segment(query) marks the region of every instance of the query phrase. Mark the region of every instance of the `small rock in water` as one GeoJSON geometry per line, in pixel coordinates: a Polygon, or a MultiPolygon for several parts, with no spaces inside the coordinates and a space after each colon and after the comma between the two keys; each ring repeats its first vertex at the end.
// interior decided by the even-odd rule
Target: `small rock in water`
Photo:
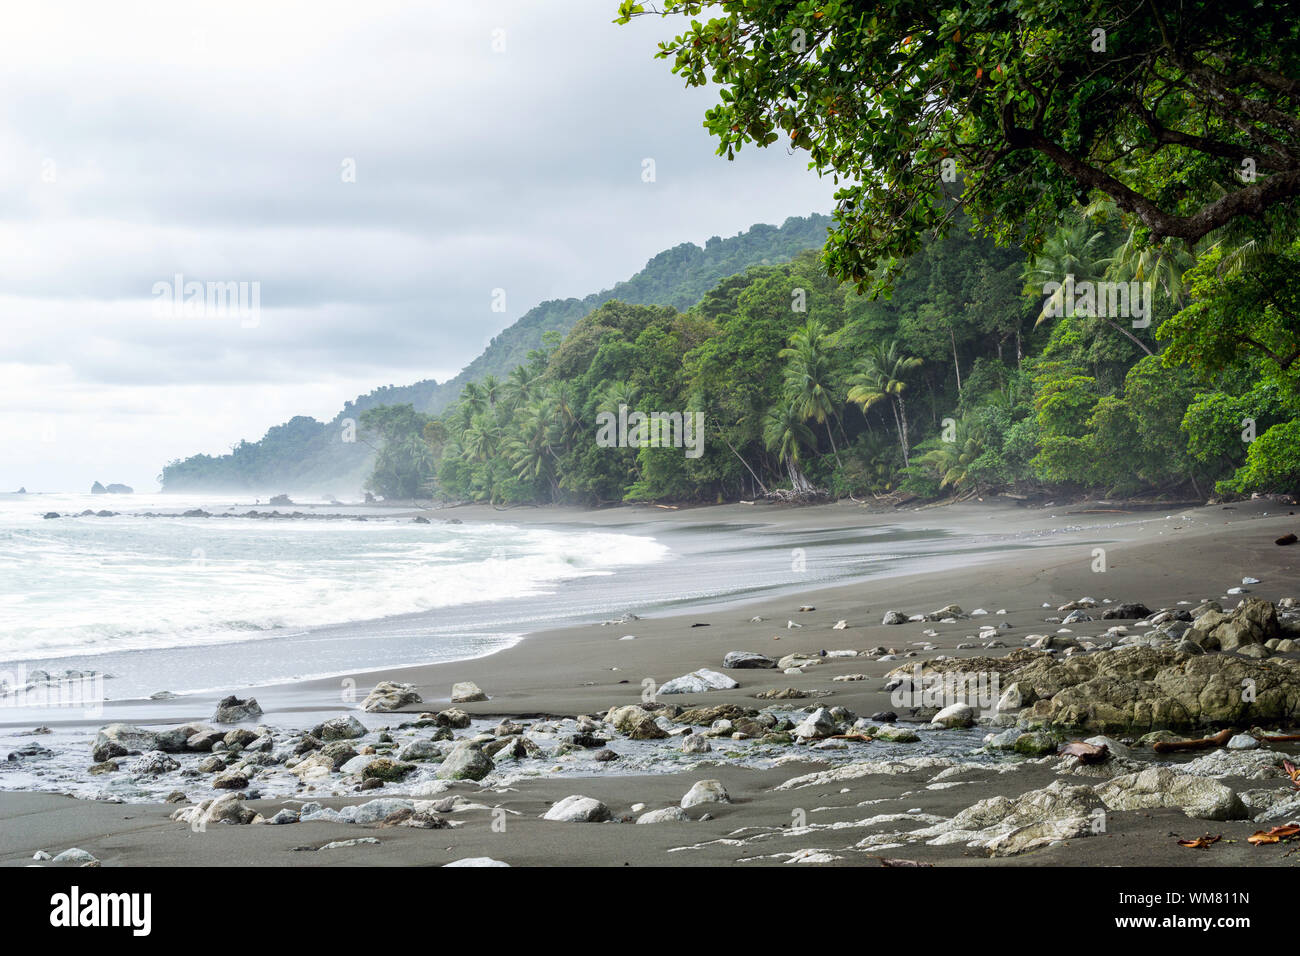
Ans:
{"type": "Polygon", "coordinates": [[[1231,737],[1226,745],[1229,750],[1252,750],[1260,747],[1260,743],[1258,739],[1248,734],[1238,734],[1231,737]]]}

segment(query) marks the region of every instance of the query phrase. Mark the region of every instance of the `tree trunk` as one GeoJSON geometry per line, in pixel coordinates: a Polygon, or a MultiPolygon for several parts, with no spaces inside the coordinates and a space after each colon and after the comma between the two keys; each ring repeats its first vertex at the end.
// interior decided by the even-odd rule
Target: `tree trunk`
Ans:
{"type": "Polygon", "coordinates": [[[897,402],[897,408],[896,413],[899,422],[900,438],[904,456],[905,467],[910,466],[908,434],[905,406],[904,401],[900,395],[894,395],[897,402]]]}
{"type": "Polygon", "coordinates": [[[952,345],[956,375],[956,381],[958,392],[960,397],[962,390],[962,386],[957,348],[955,340],[955,332],[950,326],[950,338],[952,345]]]}

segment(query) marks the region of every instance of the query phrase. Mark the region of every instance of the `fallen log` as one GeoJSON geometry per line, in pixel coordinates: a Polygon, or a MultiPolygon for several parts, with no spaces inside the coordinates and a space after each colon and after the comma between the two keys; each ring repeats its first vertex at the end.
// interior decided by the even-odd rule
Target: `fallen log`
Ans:
{"type": "Polygon", "coordinates": [[[1152,750],[1157,753],[1163,753],[1198,750],[1225,746],[1234,734],[1233,729],[1226,729],[1213,736],[1199,739],[1176,741],[1158,741],[1152,745],[1152,750]]]}

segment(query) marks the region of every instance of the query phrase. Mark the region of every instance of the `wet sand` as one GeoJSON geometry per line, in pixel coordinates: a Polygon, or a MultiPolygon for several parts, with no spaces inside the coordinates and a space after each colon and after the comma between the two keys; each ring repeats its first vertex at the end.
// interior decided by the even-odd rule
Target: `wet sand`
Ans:
{"type": "MultiPolygon", "coordinates": [[[[1261,579],[1252,594],[1272,600],[1300,594],[1300,548],[1277,548],[1273,539],[1300,525],[1284,505],[1256,502],[1162,513],[1070,515],[1071,508],[959,507],[868,517],[850,504],[790,510],[734,506],[667,513],[669,521],[726,523],[762,521],[781,527],[827,528],[875,520],[955,527],[965,523],[997,535],[1039,537],[1035,548],[972,556],[967,566],[881,578],[721,608],[698,609],[613,625],[589,624],[540,632],[488,658],[351,675],[361,696],[380,678],[415,683],[423,699],[411,713],[443,709],[455,681],[474,680],[491,699],[461,706],[473,715],[530,717],[592,714],[639,701],[645,679],[661,683],[702,667],[717,669],[728,650],[752,650],[772,656],[882,646],[906,650],[927,626],[939,632],[933,650],[914,659],[991,652],[954,649],[982,623],[1010,622],[1005,653],[1020,646],[1019,635],[1044,629],[1045,609],[1085,595],[1157,606],[1219,598],[1247,574],[1261,579]],[[951,603],[1007,614],[951,624],[881,625],[885,610],[924,613],[951,603]],[[1106,573],[1093,571],[1096,547],[1106,548],[1106,573]]],[[[927,789],[933,770],[781,791],[772,788],[793,777],[823,768],[792,746],[792,762],[769,770],[728,766],[725,755],[692,773],[527,779],[498,793],[464,782],[449,791],[506,811],[504,831],[485,810],[454,814],[455,830],[426,830],[317,823],[282,826],[214,826],[201,833],[168,819],[175,805],[112,804],[39,793],[0,793],[0,865],[24,865],[36,850],[87,849],[106,865],[438,865],[464,857],[489,856],[517,865],[598,864],[610,865],[781,864],[798,849],[824,849],[840,864],[873,864],[880,855],[851,849],[868,828],[787,830],[799,811],[809,824],[846,823],[915,809],[948,817],[995,792],[1014,796],[1062,778],[1040,766],[962,773],[959,787],[927,789]],[[555,823],[538,819],[549,804],[576,793],[603,800],[618,818],[638,802],[653,810],[675,804],[696,779],[721,779],[734,802],[709,806],[711,820],[646,826],[555,823]],[[295,849],[370,836],[380,843],[327,850],[295,849]]],[[[963,845],[910,846],[883,854],[947,865],[1285,865],[1283,855],[1244,843],[1259,826],[1248,820],[1218,823],[1190,819],[1176,810],[1112,812],[1106,834],[1013,857],[992,859],[963,845]],[[1226,840],[1207,851],[1187,851],[1176,840],[1220,832],[1226,840]]],[[[733,703],[762,708],[752,694],[774,687],[826,693],[816,704],[843,706],[862,716],[892,708],[881,677],[898,663],[861,658],[829,659],[799,675],[767,670],[730,671],[740,688],[672,698],[684,706],[733,703]],[[866,673],[868,681],[834,682],[835,675],[866,673]]],[[[343,713],[340,679],[331,679],[258,689],[268,725],[291,713],[343,713]]],[[[529,520],[635,526],[644,514],[666,520],[660,508],[581,512],[456,509],[461,520],[529,520]]],[[[137,721],[155,726],[180,719],[175,702],[159,702],[137,721]]],[[[327,806],[364,802],[384,792],[321,800],[327,806]]],[[[293,800],[253,801],[267,815],[293,800]]],[[[853,744],[865,761],[878,744],[853,744]]]]}

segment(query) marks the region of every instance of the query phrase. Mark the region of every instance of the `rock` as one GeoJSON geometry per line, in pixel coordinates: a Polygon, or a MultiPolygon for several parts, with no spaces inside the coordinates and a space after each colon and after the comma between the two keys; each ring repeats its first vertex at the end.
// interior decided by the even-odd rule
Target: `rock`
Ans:
{"type": "Polygon", "coordinates": [[[216,742],[224,740],[225,734],[219,730],[207,729],[190,735],[186,740],[186,749],[195,752],[210,752],[216,742]]]}
{"type": "Polygon", "coordinates": [[[664,739],[669,735],[658,724],[650,713],[635,704],[623,707],[611,709],[606,718],[614,728],[632,739],[645,740],[664,739]]]}
{"type": "Polygon", "coordinates": [[[704,668],[702,668],[687,675],[668,681],[657,690],[660,695],[699,693],[715,690],[733,689],[739,686],[737,682],[724,674],[704,668]]]}
{"type": "Polygon", "coordinates": [[[415,740],[401,749],[398,757],[404,761],[424,761],[436,759],[442,756],[442,749],[436,745],[432,740],[415,740]]]}
{"type": "Polygon", "coordinates": [[[369,762],[362,771],[362,780],[376,779],[387,782],[394,782],[399,781],[416,769],[414,764],[400,762],[387,758],[382,757],[369,762]]]}
{"type": "Polygon", "coordinates": [[[1052,735],[1041,732],[1030,732],[1021,734],[1015,740],[1012,748],[1015,752],[1025,756],[1038,757],[1057,752],[1058,740],[1052,735]]]}
{"type": "Polygon", "coordinates": [[[722,662],[722,667],[730,669],[770,669],[776,667],[776,662],[767,656],[756,652],[744,651],[731,651],[726,654],[722,662]]]}
{"type": "Polygon", "coordinates": [[[309,732],[311,736],[327,742],[360,738],[367,733],[365,726],[354,716],[349,714],[333,718],[315,726],[309,732]]]}
{"type": "Polygon", "coordinates": [[[1216,780],[1184,774],[1163,766],[1117,777],[1100,785],[1095,789],[1103,802],[1112,810],[1136,810],[1177,807],[1190,817],[1211,820],[1247,819],[1248,812],[1233,790],[1216,780]]]}
{"type": "Polygon", "coordinates": [[[654,824],[668,822],[677,822],[688,821],[689,817],[681,807],[669,807],[644,813],[635,820],[636,824],[654,824]]]}
{"type": "Polygon", "coordinates": [[[451,867],[478,867],[482,868],[497,867],[509,867],[510,864],[488,857],[473,857],[471,858],[465,858],[444,864],[444,868],[451,867]]]}
{"type": "Polygon", "coordinates": [[[134,753],[161,749],[158,745],[158,734],[135,726],[123,723],[113,723],[100,728],[92,744],[92,755],[97,763],[134,753]]]}
{"type": "Polygon", "coordinates": [[[219,702],[217,709],[212,719],[214,723],[238,723],[255,719],[261,716],[263,712],[254,697],[242,700],[232,695],[224,698],[219,702]]]}
{"type": "Polygon", "coordinates": [[[241,790],[247,787],[249,779],[242,770],[232,769],[219,774],[210,782],[215,789],[241,790]]]}
{"type": "Polygon", "coordinates": [[[919,735],[911,728],[887,725],[876,728],[874,735],[878,739],[893,743],[913,743],[921,741],[919,735]]]}
{"type": "Polygon", "coordinates": [[[690,733],[683,736],[680,745],[682,752],[688,754],[697,754],[706,753],[711,750],[711,746],[707,738],[700,734],[690,733]]]}
{"type": "Polygon", "coordinates": [[[223,742],[228,749],[237,750],[241,750],[246,746],[250,744],[257,739],[257,734],[245,728],[237,728],[226,733],[223,737],[223,742]]]}
{"type": "Polygon", "coordinates": [[[821,658],[802,653],[794,653],[779,659],[777,667],[788,673],[792,670],[798,671],[804,668],[821,664],[821,658]]]}
{"type": "Polygon", "coordinates": [[[391,712],[412,704],[421,703],[422,699],[412,684],[384,680],[375,686],[362,703],[362,709],[368,712],[391,712]]]}
{"type": "Polygon", "coordinates": [[[905,613],[897,610],[889,610],[884,615],[882,619],[882,625],[899,625],[907,623],[908,617],[905,613]]]}
{"type": "Polygon", "coordinates": [[[1101,620],[1130,619],[1138,619],[1148,617],[1152,614],[1151,610],[1141,603],[1133,602],[1115,604],[1108,607],[1101,613],[1101,620]]]}
{"type": "Polygon", "coordinates": [[[562,822],[604,822],[612,819],[612,813],[606,805],[595,799],[579,795],[572,795],[557,802],[542,815],[543,820],[562,822]]]}
{"type": "Polygon", "coordinates": [[[100,775],[115,772],[120,768],[116,761],[110,759],[93,764],[89,767],[87,772],[91,775],[100,775]]]}
{"type": "Polygon", "coordinates": [[[832,720],[826,708],[818,708],[795,727],[793,734],[796,738],[805,740],[812,739],[823,739],[838,733],[838,728],[836,722],[832,720]]]}
{"type": "Polygon", "coordinates": [[[435,718],[438,724],[455,729],[463,729],[470,726],[471,720],[469,714],[458,708],[449,708],[438,713],[435,718]]]}
{"type": "Polygon", "coordinates": [[[474,742],[464,741],[455,746],[448,754],[436,772],[436,777],[446,780],[461,779],[481,780],[494,770],[494,763],[474,742]]]}
{"type": "Polygon", "coordinates": [[[486,701],[490,698],[472,681],[464,681],[453,684],[451,695],[451,703],[459,703],[486,701]]]}
{"type": "Polygon", "coordinates": [[[1016,682],[1032,685],[1040,698],[1029,711],[1029,718],[1066,728],[1081,727],[1093,732],[1139,735],[1152,728],[1201,732],[1207,726],[1248,726],[1269,723],[1288,724],[1300,713],[1300,662],[1288,659],[1254,661],[1233,655],[1210,654],[1190,656],[1165,647],[1128,647],[1076,656],[1063,661],[1037,660],[1015,671],[1016,682]],[[1253,695],[1242,694],[1243,687],[1252,687],[1253,695]]]}
{"type": "Polygon", "coordinates": [[[737,720],[743,717],[753,717],[758,714],[758,710],[738,706],[733,704],[722,704],[706,707],[690,708],[682,711],[674,718],[677,723],[698,726],[710,726],[719,719],[737,720]]]}
{"type": "Polygon", "coordinates": [[[90,853],[82,849],[74,847],[66,850],[53,857],[52,863],[72,863],[83,865],[90,863],[96,863],[99,861],[90,853]]]}
{"type": "Polygon", "coordinates": [[[299,814],[291,809],[285,808],[279,811],[272,817],[264,821],[270,825],[284,825],[299,823],[299,814]]]}
{"type": "Polygon", "coordinates": [[[970,705],[963,703],[955,703],[941,709],[933,718],[933,722],[948,728],[962,728],[972,726],[976,719],[976,712],[970,705]]]}
{"type": "Polygon", "coordinates": [[[1254,737],[1248,734],[1238,734],[1231,737],[1226,745],[1229,750],[1239,751],[1256,749],[1260,747],[1260,742],[1254,737]]]}
{"type": "Polygon", "coordinates": [[[770,688],[754,694],[754,698],[762,700],[778,700],[803,699],[809,696],[806,692],[792,688],[770,688]]]}
{"type": "Polygon", "coordinates": [[[135,776],[156,776],[179,769],[180,765],[175,759],[160,751],[151,751],[131,762],[126,768],[129,773],[135,776]]]}
{"type": "Polygon", "coordinates": [[[680,806],[683,810],[706,803],[730,803],[731,799],[722,783],[714,778],[696,782],[687,793],[681,799],[680,806]]]}

